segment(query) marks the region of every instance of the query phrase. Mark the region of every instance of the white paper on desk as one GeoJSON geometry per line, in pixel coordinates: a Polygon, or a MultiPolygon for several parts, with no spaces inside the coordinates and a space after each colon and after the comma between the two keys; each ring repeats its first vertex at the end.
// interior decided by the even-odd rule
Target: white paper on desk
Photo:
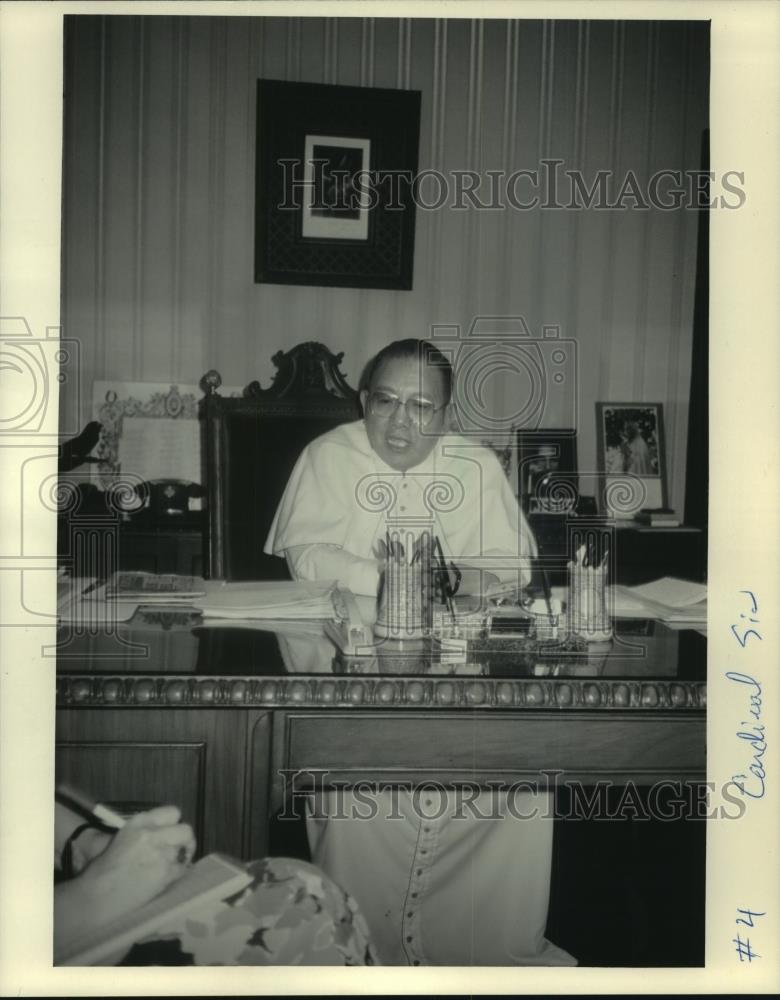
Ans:
{"type": "Polygon", "coordinates": [[[92,600],[88,597],[75,600],[66,608],[58,612],[59,621],[66,623],[77,624],[83,626],[95,626],[125,622],[130,620],[138,609],[138,603],[111,602],[92,600]]]}
{"type": "Polygon", "coordinates": [[[72,578],[63,574],[58,574],[57,585],[57,613],[60,618],[66,617],[71,607],[79,603],[85,590],[92,587],[97,582],[97,578],[72,578]]]}
{"type": "Polygon", "coordinates": [[[238,617],[222,618],[210,616],[202,620],[201,627],[210,628],[221,628],[246,629],[273,633],[277,635],[296,637],[323,637],[323,626],[320,620],[301,620],[264,618],[238,617]]]}
{"type": "Polygon", "coordinates": [[[665,623],[707,623],[707,590],[706,585],[671,577],[665,577],[656,581],[633,588],[635,594],[646,600],[654,601],[668,609],[661,617],[665,623]]]}
{"type": "Polygon", "coordinates": [[[686,622],[707,623],[706,585],[698,584],[669,577],[647,584],[631,587],[616,585],[610,587],[610,610],[615,617],[640,617],[672,622],[686,622]]]}
{"type": "Polygon", "coordinates": [[[707,606],[706,601],[701,603],[680,609],[671,609],[669,614],[664,615],[662,620],[670,624],[681,623],[695,623],[706,624],[707,620],[707,606]]]}
{"type": "Polygon", "coordinates": [[[333,593],[335,581],[320,582],[298,581],[220,582],[206,581],[206,597],[194,600],[193,605],[201,610],[204,618],[243,619],[295,620],[308,619],[329,619],[334,617],[333,593]]]}
{"type": "Polygon", "coordinates": [[[689,620],[685,621],[681,621],[665,619],[664,623],[670,630],[675,631],[689,630],[697,632],[707,638],[707,625],[706,621],[702,622],[696,621],[693,622],[689,620]]]}
{"type": "Polygon", "coordinates": [[[57,614],[60,622],[90,626],[95,626],[128,621],[135,613],[138,607],[138,601],[117,607],[118,602],[106,602],[104,598],[106,587],[105,582],[95,586],[98,578],[72,578],[64,576],[57,580],[57,614]]]}
{"type": "Polygon", "coordinates": [[[699,604],[707,599],[707,585],[671,577],[665,577],[658,580],[630,588],[635,595],[675,609],[680,609],[699,604]]]}

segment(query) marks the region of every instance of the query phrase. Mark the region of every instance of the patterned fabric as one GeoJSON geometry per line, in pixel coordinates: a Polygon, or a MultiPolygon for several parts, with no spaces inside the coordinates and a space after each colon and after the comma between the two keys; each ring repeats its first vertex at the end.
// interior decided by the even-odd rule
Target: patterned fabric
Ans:
{"type": "Polygon", "coordinates": [[[121,964],[174,964],[254,966],[259,965],[378,965],[366,924],[353,899],[313,865],[289,858],[269,858],[250,863],[246,868],[253,876],[252,883],[236,895],[193,911],[134,947],[121,964]]]}

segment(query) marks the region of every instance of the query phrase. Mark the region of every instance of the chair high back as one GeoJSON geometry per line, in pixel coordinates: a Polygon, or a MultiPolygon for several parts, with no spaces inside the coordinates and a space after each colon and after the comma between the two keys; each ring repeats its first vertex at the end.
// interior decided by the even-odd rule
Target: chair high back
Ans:
{"type": "Polygon", "coordinates": [[[257,381],[248,384],[241,398],[221,397],[217,391],[223,380],[218,372],[211,370],[200,381],[205,393],[201,406],[204,476],[207,504],[205,551],[205,572],[208,577],[233,580],[289,578],[285,561],[262,551],[277,507],[295,463],[304,447],[323,432],[360,416],[358,393],[348,385],[339,367],[344,353],[334,354],[320,343],[307,342],[273,356],[272,360],[278,370],[269,389],[262,389],[257,381]]]}

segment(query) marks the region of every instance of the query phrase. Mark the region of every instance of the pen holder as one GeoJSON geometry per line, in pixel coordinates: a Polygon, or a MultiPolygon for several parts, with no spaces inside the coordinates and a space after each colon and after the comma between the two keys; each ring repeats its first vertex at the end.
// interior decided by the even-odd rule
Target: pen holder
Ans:
{"type": "MultiPolygon", "coordinates": [[[[430,634],[431,616],[431,580],[430,547],[426,544],[421,547],[420,557],[412,562],[402,555],[388,556],[380,579],[377,618],[374,628],[375,636],[397,640],[421,638],[430,634]]],[[[411,551],[412,545],[407,545],[406,551],[411,551]]]]}
{"type": "Polygon", "coordinates": [[[606,566],[585,566],[573,562],[568,563],[569,576],[569,628],[572,633],[587,641],[599,642],[609,639],[612,635],[612,626],[606,605],[606,588],[607,570],[606,566]]]}

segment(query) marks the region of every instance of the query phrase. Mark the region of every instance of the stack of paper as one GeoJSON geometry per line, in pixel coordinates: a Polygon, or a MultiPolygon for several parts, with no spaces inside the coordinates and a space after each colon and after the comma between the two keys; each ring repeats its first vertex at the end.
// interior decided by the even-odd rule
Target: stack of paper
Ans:
{"type": "Polygon", "coordinates": [[[67,618],[72,607],[80,602],[82,596],[85,592],[95,590],[96,578],[74,578],[59,573],[57,581],[57,613],[60,618],[67,618]]]}
{"type": "Polygon", "coordinates": [[[292,581],[243,582],[231,582],[205,581],[206,596],[192,603],[201,610],[204,618],[281,620],[329,619],[334,617],[333,593],[336,581],[320,582],[292,581]]]}
{"type": "Polygon", "coordinates": [[[310,639],[315,638],[321,638],[324,634],[323,620],[294,620],[289,618],[245,617],[234,617],[226,618],[210,616],[202,619],[201,627],[219,629],[246,629],[285,637],[310,639]]]}
{"type": "Polygon", "coordinates": [[[614,585],[610,588],[611,596],[610,610],[615,617],[637,617],[652,618],[674,623],[707,623],[707,589],[705,585],[670,577],[665,577],[650,583],[632,587],[614,585]]]}
{"type": "Polygon", "coordinates": [[[58,578],[57,609],[58,619],[62,622],[92,627],[126,621],[133,617],[138,607],[139,602],[106,602],[104,598],[106,587],[105,583],[96,578],[74,578],[63,576],[58,578]]]}

